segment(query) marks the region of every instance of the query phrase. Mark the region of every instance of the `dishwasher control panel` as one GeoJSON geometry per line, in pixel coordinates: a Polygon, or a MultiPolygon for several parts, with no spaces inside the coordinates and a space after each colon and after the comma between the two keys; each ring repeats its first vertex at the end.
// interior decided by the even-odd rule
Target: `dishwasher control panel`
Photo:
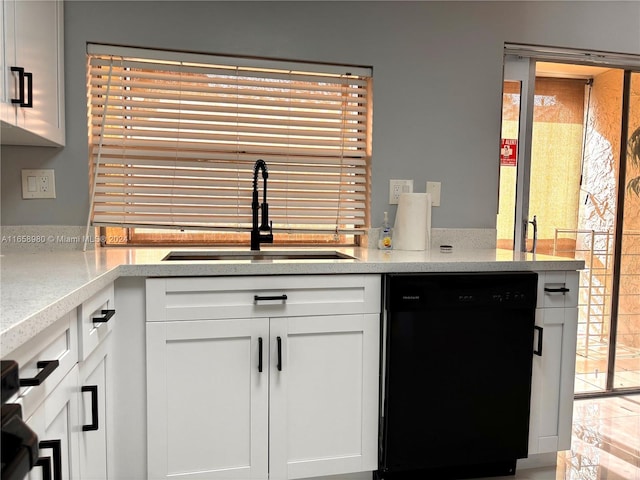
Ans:
{"type": "Polygon", "coordinates": [[[537,274],[533,272],[517,272],[501,273],[487,272],[485,273],[474,273],[402,274],[393,274],[387,275],[386,288],[386,305],[393,304],[396,311],[401,310],[412,311],[426,308],[462,308],[492,306],[499,305],[504,308],[529,308],[536,305],[537,287],[537,274]]]}

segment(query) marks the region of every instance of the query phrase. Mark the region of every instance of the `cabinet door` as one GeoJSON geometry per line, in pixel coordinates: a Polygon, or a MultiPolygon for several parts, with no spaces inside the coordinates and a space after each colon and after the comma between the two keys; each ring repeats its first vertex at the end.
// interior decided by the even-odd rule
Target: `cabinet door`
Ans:
{"type": "Polygon", "coordinates": [[[2,67],[0,118],[2,122],[3,144],[31,145],[64,145],[65,141],[64,116],[63,29],[63,0],[36,0],[30,1],[2,0],[2,67]],[[24,93],[26,102],[31,101],[31,107],[12,104],[11,99],[20,97],[19,78],[18,73],[10,71],[10,67],[19,67],[32,76],[25,78],[24,93]],[[32,93],[30,99],[27,91],[30,84],[32,93]]]}
{"type": "MultiPolygon", "coordinates": [[[[77,478],[79,469],[76,454],[78,447],[77,430],[76,426],[78,418],[77,401],[78,369],[76,365],[66,376],[27,421],[29,425],[37,434],[40,445],[40,457],[49,457],[51,461],[52,470],[60,469],[63,479],[77,478]],[[52,442],[51,446],[42,442],[52,442]]],[[[41,468],[34,468],[28,476],[28,480],[41,480],[44,476],[41,468]]]]}
{"type": "Polygon", "coordinates": [[[0,13],[0,38],[3,44],[0,47],[0,120],[10,125],[15,125],[16,119],[16,111],[10,100],[15,96],[15,82],[10,67],[15,65],[15,45],[14,41],[15,31],[14,23],[15,13],[15,2],[9,1],[1,0],[0,13]]]}
{"type": "Polygon", "coordinates": [[[269,374],[268,341],[269,323],[267,318],[252,319],[163,322],[147,322],[148,478],[153,479],[168,478],[211,479],[266,479],[268,474],[268,390],[269,374]],[[259,357],[262,338],[262,361],[259,357]]]}
{"type": "Polygon", "coordinates": [[[271,319],[270,448],[270,479],[299,478],[373,470],[377,469],[377,437],[379,358],[379,314],[279,318],[271,319]],[[278,355],[278,336],[280,340],[280,355],[278,355]]]}
{"type": "Polygon", "coordinates": [[[107,479],[107,432],[106,411],[108,383],[107,378],[107,371],[109,358],[108,349],[109,339],[106,339],[80,367],[79,436],[79,445],[78,454],[81,479],[102,480],[107,479]]]}
{"type": "Polygon", "coordinates": [[[41,0],[39,1],[19,1],[15,3],[16,62],[28,72],[32,73],[33,89],[33,108],[17,108],[17,125],[37,135],[64,144],[60,131],[62,123],[61,114],[63,110],[59,93],[63,91],[62,76],[59,70],[62,48],[61,22],[62,14],[62,2],[58,1],[41,0]]]}
{"type": "Polygon", "coordinates": [[[530,434],[529,439],[529,454],[552,452],[569,449],[571,445],[572,413],[578,312],[576,308],[546,308],[536,310],[536,325],[543,328],[542,356],[534,355],[533,364],[530,434]]]}

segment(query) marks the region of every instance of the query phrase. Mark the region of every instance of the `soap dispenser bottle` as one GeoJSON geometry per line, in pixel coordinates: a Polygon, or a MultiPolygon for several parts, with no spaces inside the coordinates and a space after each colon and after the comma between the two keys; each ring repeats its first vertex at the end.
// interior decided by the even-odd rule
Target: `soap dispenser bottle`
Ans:
{"type": "Polygon", "coordinates": [[[392,231],[388,219],[388,212],[384,212],[384,218],[382,228],[379,239],[378,244],[378,248],[384,250],[392,250],[392,231]]]}

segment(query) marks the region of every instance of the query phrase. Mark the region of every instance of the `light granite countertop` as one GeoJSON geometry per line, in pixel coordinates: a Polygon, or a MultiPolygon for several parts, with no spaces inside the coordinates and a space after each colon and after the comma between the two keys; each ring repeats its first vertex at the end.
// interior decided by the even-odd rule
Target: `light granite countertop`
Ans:
{"type": "Polygon", "coordinates": [[[374,274],[416,272],[540,271],[578,270],[584,268],[584,261],[494,249],[455,250],[450,253],[442,253],[438,250],[418,251],[386,251],[358,248],[326,248],[308,249],[316,251],[335,250],[355,258],[335,260],[275,260],[174,261],[168,262],[162,260],[171,250],[205,250],[200,248],[169,249],[165,248],[119,248],[113,247],[84,252],[60,251],[39,253],[17,252],[4,252],[0,257],[0,356],[5,356],[110,283],[120,277],[265,275],[330,274],[374,274]]]}

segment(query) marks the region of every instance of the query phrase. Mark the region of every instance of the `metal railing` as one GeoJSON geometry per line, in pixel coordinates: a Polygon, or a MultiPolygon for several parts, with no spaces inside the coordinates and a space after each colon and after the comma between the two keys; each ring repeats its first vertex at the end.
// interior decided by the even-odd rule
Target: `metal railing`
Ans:
{"type": "Polygon", "coordinates": [[[554,238],[553,251],[554,255],[567,256],[585,261],[585,269],[580,272],[578,343],[579,352],[588,357],[589,349],[594,343],[592,339],[600,343],[605,342],[609,332],[611,303],[611,290],[613,271],[614,233],[605,231],[567,229],[556,229],[554,238]],[[561,242],[562,238],[575,242],[561,242]]]}

